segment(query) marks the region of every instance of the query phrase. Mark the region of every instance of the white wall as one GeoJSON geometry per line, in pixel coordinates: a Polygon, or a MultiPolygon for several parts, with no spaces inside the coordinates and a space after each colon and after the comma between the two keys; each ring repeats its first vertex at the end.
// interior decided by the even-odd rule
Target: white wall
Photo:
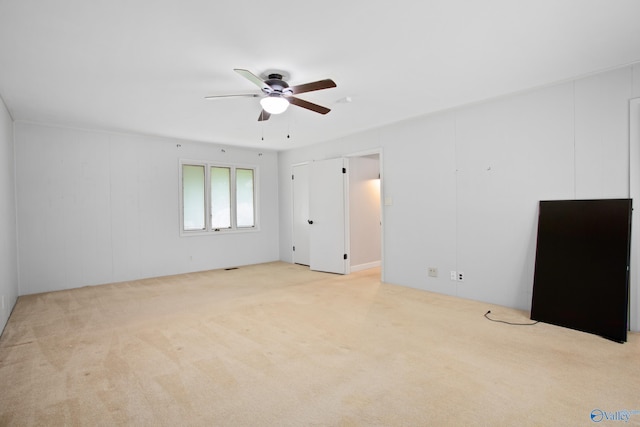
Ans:
{"type": "MultiPolygon", "coordinates": [[[[640,86],[636,86],[637,92],[634,92],[634,98],[630,104],[630,194],[633,201],[632,226],[631,257],[630,282],[630,313],[639,316],[640,308],[640,227],[640,209],[637,207],[640,202],[640,86]]],[[[640,82],[640,74],[638,74],[638,79],[640,82]]]]}
{"type": "Polygon", "coordinates": [[[177,140],[55,127],[16,121],[15,130],[20,295],[98,284],[273,261],[278,259],[278,211],[277,156],[275,152],[250,150],[177,140]],[[179,159],[214,161],[257,165],[259,169],[259,201],[261,230],[257,232],[179,237],[179,159]]]}
{"type": "MultiPolygon", "coordinates": [[[[280,257],[290,261],[290,196],[285,173],[293,163],[339,156],[380,147],[384,150],[382,198],[393,202],[384,208],[384,269],[387,282],[528,310],[531,304],[539,200],[586,198],[624,198],[629,196],[629,139],[628,102],[638,88],[639,65],[634,65],[592,76],[404,122],[314,146],[279,153],[280,183],[280,257]],[[463,282],[449,281],[449,270],[463,271],[466,276],[463,282]],[[428,266],[439,268],[440,278],[427,277],[428,266]]],[[[638,312],[632,312],[632,329],[640,330],[638,312]]]]}
{"type": "Polygon", "coordinates": [[[16,211],[13,136],[13,122],[2,99],[0,97],[0,332],[3,330],[18,296],[17,240],[16,235],[16,211]]]}
{"type": "Polygon", "coordinates": [[[350,261],[351,271],[357,271],[365,268],[369,268],[380,264],[381,254],[380,209],[380,199],[379,160],[365,157],[350,157],[348,170],[349,178],[350,255],[350,261]]]}

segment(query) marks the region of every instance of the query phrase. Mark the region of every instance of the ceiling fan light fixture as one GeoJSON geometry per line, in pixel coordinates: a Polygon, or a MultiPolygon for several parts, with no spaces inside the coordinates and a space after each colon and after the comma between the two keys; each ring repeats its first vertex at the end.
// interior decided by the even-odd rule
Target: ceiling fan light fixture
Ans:
{"type": "Polygon", "coordinates": [[[283,97],[278,94],[272,94],[268,96],[261,99],[260,103],[263,109],[267,112],[271,114],[279,114],[283,113],[287,109],[289,105],[289,101],[283,97]]]}

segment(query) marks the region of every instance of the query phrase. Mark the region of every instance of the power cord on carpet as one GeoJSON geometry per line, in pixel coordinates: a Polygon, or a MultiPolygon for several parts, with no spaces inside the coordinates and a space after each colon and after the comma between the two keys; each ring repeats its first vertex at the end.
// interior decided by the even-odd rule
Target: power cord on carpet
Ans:
{"type": "Polygon", "coordinates": [[[515,323],[501,320],[497,319],[493,319],[488,316],[491,312],[489,309],[485,314],[484,317],[491,321],[496,322],[502,323],[510,325],[523,326],[530,326],[538,323],[540,322],[536,321],[532,323],[515,323]]]}

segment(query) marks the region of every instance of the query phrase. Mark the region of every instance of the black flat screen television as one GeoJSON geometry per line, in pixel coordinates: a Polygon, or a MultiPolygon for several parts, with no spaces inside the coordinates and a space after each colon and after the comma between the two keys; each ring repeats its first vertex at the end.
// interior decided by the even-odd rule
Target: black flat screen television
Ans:
{"type": "Polygon", "coordinates": [[[629,294],[629,271],[632,199],[603,199],[599,200],[575,200],[541,201],[539,205],[539,216],[531,315],[531,319],[599,335],[614,341],[623,342],[627,341],[629,294]]]}

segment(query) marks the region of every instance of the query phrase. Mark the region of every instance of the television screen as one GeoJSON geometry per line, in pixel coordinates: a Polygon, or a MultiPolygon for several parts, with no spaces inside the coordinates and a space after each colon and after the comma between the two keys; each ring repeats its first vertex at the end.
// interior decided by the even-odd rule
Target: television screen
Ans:
{"type": "Polygon", "coordinates": [[[618,342],[626,342],[628,325],[629,274],[631,218],[631,199],[605,199],[601,200],[578,200],[540,201],[531,319],[596,334],[618,342]]]}

